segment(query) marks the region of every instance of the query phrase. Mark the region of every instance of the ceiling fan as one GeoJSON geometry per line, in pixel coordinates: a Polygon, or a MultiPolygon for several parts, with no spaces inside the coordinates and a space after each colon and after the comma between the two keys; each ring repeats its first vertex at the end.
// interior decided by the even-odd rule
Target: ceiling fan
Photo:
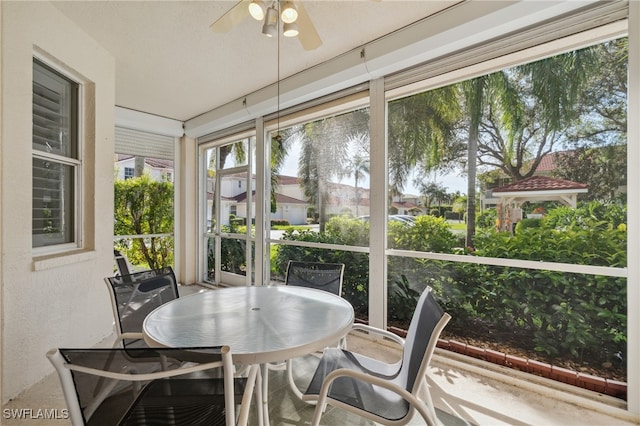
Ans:
{"type": "Polygon", "coordinates": [[[219,33],[228,32],[249,16],[263,22],[262,33],[270,37],[277,36],[279,29],[280,22],[283,22],[282,29],[284,37],[297,37],[305,50],[312,50],[322,45],[322,41],[305,9],[301,0],[271,0],[269,6],[262,0],[241,0],[210,26],[211,30],[219,33]]]}

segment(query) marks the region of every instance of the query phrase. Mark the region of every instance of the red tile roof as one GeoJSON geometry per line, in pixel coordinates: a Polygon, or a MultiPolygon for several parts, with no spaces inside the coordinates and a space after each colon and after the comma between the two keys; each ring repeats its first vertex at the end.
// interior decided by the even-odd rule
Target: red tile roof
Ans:
{"type": "MultiPolygon", "coordinates": [[[[145,157],[145,163],[150,166],[156,168],[167,168],[171,169],[174,168],[174,161],[172,160],[161,159],[155,158],[145,157]]],[[[134,155],[124,154],[117,154],[117,162],[128,160],[135,157],[134,155]]]]}
{"type": "Polygon", "coordinates": [[[392,202],[392,206],[397,207],[399,207],[411,209],[420,209],[421,207],[414,203],[405,201],[401,201],[403,202],[392,202]]]}
{"type": "MultiPolygon", "coordinates": [[[[276,202],[280,203],[299,204],[307,204],[306,201],[287,196],[282,194],[276,193],[276,202]]],[[[234,197],[228,198],[237,202],[245,202],[247,198],[247,192],[244,192],[234,197]]],[[[252,195],[255,196],[256,191],[252,191],[252,195]]]]}
{"type": "Polygon", "coordinates": [[[536,191],[548,191],[553,190],[557,191],[562,190],[587,189],[589,185],[581,183],[567,180],[551,178],[544,176],[533,176],[492,190],[492,192],[513,192],[536,191]]]}
{"type": "Polygon", "coordinates": [[[294,176],[280,175],[278,175],[278,177],[280,185],[294,185],[299,184],[299,178],[294,176]]]}
{"type": "Polygon", "coordinates": [[[536,172],[550,172],[555,170],[555,158],[561,155],[565,155],[565,152],[553,152],[555,153],[550,153],[543,156],[537,168],[536,167],[536,172]]]}

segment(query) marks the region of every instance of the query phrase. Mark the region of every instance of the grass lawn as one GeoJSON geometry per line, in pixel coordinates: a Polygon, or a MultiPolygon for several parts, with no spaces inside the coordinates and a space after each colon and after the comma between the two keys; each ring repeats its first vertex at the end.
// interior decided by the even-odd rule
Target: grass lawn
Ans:
{"type": "Polygon", "coordinates": [[[449,225],[451,230],[454,231],[461,231],[466,232],[466,223],[464,222],[456,222],[458,221],[453,222],[449,221],[449,225]]]}
{"type": "Polygon", "coordinates": [[[309,229],[312,227],[309,225],[272,225],[271,228],[273,230],[280,230],[284,231],[291,230],[304,230],[309,229]]]}

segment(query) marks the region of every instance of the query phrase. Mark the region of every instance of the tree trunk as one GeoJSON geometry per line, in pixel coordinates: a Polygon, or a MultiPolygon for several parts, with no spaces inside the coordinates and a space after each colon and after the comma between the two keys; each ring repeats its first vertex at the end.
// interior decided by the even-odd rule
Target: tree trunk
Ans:
{"type": "Polygon", "coordinates": [[[466,243],[466,247],[470,248],[474,248],[474,243],[476,216],[476,165],[478,138],[478,127],[472,125],[469,133],[467,166],[468,170],[467,205],[466,243]]]}
{"type": "Polygon", "coordinates": [[[145,157],[141,156],[136,156],[134,162],[134,176],[136,177],[140,177],[143,175],[145,164],[145,157]]]}

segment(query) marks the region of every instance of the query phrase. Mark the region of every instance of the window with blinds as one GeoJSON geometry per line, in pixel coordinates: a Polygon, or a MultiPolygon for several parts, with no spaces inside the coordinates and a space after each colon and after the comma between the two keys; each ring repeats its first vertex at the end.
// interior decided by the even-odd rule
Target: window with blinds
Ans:
{"type": "Polygon", "coordinates": [[[76,228],[78,220],[78,204],[76,198],[81,166],[78,142],[78,119],[79,85],[43,63],[34,58],[33,67],[33,89],[32,192],[32,244],[34,248],[67,244],[78,243],[76,228]]]}

